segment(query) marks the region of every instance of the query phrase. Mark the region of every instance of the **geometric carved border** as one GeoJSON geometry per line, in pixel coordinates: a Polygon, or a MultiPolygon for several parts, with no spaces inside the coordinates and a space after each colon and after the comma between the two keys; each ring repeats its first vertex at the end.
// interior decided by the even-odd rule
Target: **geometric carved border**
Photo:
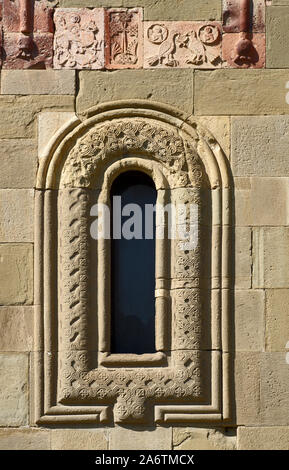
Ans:
{"type": "MultiPolygon", "coordinates": [[[[229,312],[230,286],[229,264],[230,244],[230,179],[226,159],[220,147],[213,137],[194,120],[168,107],[154,103],[137,101],[113,103],[91,110],[83,121],[76,118],[58,132],[47,148],[38,172],[36,205],[35,302],[37,306],[34,372],[35,380],[35,421],[39,424],[82,422],[108,422],[113,412],[115,423],[143,422],[151,418],[151,412],[155,422],[216,421],[225,423],[229,418],[229,312]],[[118,174],[130,168],[138,168],[150,174],[155,182],[159,197],[182,202],[191,194],[195,203],[206,198],[206,207],[201,206],[201,213],[209,210],[210,220],[200,219],[210,234],[210,275],[202,279],[202,252],[180,256],[175,245],[171,247],[171,270],[159,259],[161,273],[156,280],[157,353],[148,357],[131,357],[135,355],[109,355],[109,310],[104,279],[108,270],[105,242],[98,250],[101,255],[96,263],[90,255],[93,251],[89,238],[89,209],[96,194],[105,202],[112,179],[118,174]],[[90,282],[92,273],[102,273],[97,282],[103,282],[98,299],[93,298],[90,282]],[[97,310],[98,319],[96,329],[98,336],[97,347],[90,336],[95,320],[93,314],[97,310]],[[164,338],[168,328],[165,323],[170,315],[170,340],[164,338]],[[206,308],[210,311],[205,326],[201,318],[206,308]],[[201,300],[209,291],[209,304],[205,308],[201,300]]],[[[162,255],[166,246],[159,246],[162,255]]]]}

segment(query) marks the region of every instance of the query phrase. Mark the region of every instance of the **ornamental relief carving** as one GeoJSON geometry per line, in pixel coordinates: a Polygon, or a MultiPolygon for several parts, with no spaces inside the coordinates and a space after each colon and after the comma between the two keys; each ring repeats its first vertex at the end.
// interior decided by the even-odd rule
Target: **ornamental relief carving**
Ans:
{"type": "Polygon", "coordinates": [[[160,23],[150,22],[145,22],[144,41],[144,55],[145,57],[144,68],[160,68],[171,68],[178,67],[185,68],[190,67],[205,68],[217,68],[222,65],[221,46],[222,39],[221,28],[221,24],[216,22],[207,23],[201,22],[164,22],[160,23]]]}
{"type": "Polygon", "coordinates": [[[95,183],[95,176],[100,172],[100,168],[127,154],[145,155],[163,164],[163,172],[171,188],[177,187],[200,186],[202,181],[202,170],[195,150],[191,143],[184,141],[176,131],[169,127],[161,127],[158,123],[151,120],[124,119],[120,121],[115,120],[108,124],[101,125],[95,129],[91,130],[79,140],[71,151],[64,167],[61,182],[61,187],[92,187],[95,183]]]}
{"type": "MultiPolygon", "coordinates": [[[[55,180],[58,189],[38,194],[43,199],[43,220],[45,236],[42,240],[44,257],[44,279],[50,279],[49,287],[44,289],[44,319],[51,315],[50,331],[56,332],[51,343],[49,356],[43,355],[45,376],[47,395],[38,422],[57,422],[92,419],[94,412],[118,423],[148,423],[155,420],[162,421],[160,413],[168,407],[175,411],[186,409],[220,419],[219,374],[222,358],[217,332],[212,329],[213,321],[218,330],[219,313],[216,309],[220,304],[216,297],[221,295],[216,286],[213,296],[211,291],[213,262],[210,258],[214,238],[221,233],[212,227],[212,200],[208,183],[208,175],[198,151],[206,146],[201,130],[194,128],[190,137],[180,128],[155,118],[127,116],[108,120],[101,120],[96,124],[85,127],[65,145],[65,157],[57,168],[59,173],[55,180]],[[193,250],[180,249],[179,240],[157,240],[156,247],[155,313],[156,352],[148,354],[112,354],[110,348],[110,240],[93,240],[90,233],[91,218],[90,213],[92,205],[99,201],[109,203],[110,188],[115,176],[133,169],[148,173],[154,181],[157,189],[157,202],[167,203],[194,204],[198,207],[198,241],[193,250]]],[[[220,276],[214,267],[214,279],[220,276]]],[[[213,151],[207,153],[207,159],[213,151]]]]}

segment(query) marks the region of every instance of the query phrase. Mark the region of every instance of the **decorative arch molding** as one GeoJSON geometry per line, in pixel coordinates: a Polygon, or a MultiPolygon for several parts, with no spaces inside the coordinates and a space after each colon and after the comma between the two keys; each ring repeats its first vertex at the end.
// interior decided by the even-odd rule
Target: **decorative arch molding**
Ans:
{"type": "Polygon", "coordinates": [[[36,188],[35,281],[35,304],[37,308],[35,323],[35,422],[41,424],[80,422],[109,422],[113,420],[119,423],[207,421],[225,423],[229,418],[229,346],[228,341],[230,276],[229,269],[230,239],[230,174],[224,153],[210,132],[204,129],[197,120],[170,107],[144,101],[110,103],[91,109],[80,119],[75,117],[57,133],[49,143],[41,159],[36,188]],[[199,243],[195,250],[180,251],[178,240],[158,240],[156,247],[156,353],[142,355],[110,354],[110,342],[109,241],[90,239],[90,207],[97,202],[108,202],[112,181],[122,172],[136,169],[151,175],[158,193],[158,201],[198,205],[199,243]]]}

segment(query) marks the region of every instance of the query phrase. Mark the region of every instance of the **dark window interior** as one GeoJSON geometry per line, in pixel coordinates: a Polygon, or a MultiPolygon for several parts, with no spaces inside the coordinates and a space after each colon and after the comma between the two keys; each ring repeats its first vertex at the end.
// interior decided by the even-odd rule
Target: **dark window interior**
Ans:
{"type": "MultiPolygon", "coordinates": [[[[155,352],[155,227],[155,216],[153,226],[153,239],[145,239],[144,233],[145,229],[145,204],[156,204],[157,193],[152,179],[144,173],[135,171],[129,171],[120,175],[114,182],[111,189],[111,207],[113,207],[113,196],[121,196],[121,207],[127,204],[138,204],[142,209],[142,239],[125,239],[122,232],[120,239],[111,238],[111,345],[111,353],[130,353],[139,354],[155,352]]],[[[113,215],[111,222],[112,233],[117,223],[115,219],[116,214],[111,211],[113,215]]],[[[130,219],[133,214],[121,217],[122,226],[125,221],[130,219]]],[[[134,231],[133,225],[130,230],[134,231]]]]}

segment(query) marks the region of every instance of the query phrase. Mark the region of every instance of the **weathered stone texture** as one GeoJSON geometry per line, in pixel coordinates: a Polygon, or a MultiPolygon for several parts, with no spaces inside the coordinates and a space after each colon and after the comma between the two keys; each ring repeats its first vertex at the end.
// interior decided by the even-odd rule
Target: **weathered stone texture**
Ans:
{"type": "Polygon", "coordinates": [[[75,113],[69,112],[41,112],[38,116],[38,155],[40,159],[49,141],[60,128],[72,118],[75,116],[75,113]]]}
{"type": "Polygon", "coordinates": [[[107,101],[135,99],[143,99],[157,101],[175,106],[185,111],[192,112],[193,106],[193,72],[190,70],[180,70],[135,70],[133,73],[129,70],[125,70],[110,72],[98,72],[84,71],[80,72],[80,89],[77,98],[77,112],[82,112],[93,106],[107,101]],[[185,83],[185,87],[180,85],[185,83]]]}
{"type": "Polygon", "coordinates": [[[0,98],[0,139],[19,138],[31,138],[35,136],[36,130],[35,119],[40,111],[46,110],[57,111],[55,110],[74,111],[74,96],[60,95],[19,96],[9,95],[2,95],[0,98]]]}
{"type": "Polygon", "coordinates": [[[261,406],[260,401],[261,397],[260,386],[260,371],[261,357],[262,353],[250,351],[251,352],[237,352],[235,358],[235,385],[234,389],[236,404],[236,425],[256,425],[261,424],[261,406]]]}
{"type": "Polygon", "coordinates": [[[212,132],[213,137],[217,140],[228,159],[230,159],[231,147],[231,126],[230,117],[222,116],[223,117],[217,116],[204,116],[206,117],[201,116],[198,121],[207,129],[212,132]]]}
{"type": "Polygon", "coordinates": [[[34,229],[34,191],[26,189],[0,189],[0,242],[32,242],[34,237],[33,233],[34,229]]]}
{"type": "MultiPolygon", "coordinates": [[[[218,0],[178,0],[178,7],[170,0],[139,0],[136,6],[140,7],[144,7],[144,20],[161,20],[165,21],[176,20],[221,20],[221,2],[218,0]]],[[[110,0],[108,5],[101,0],[85,0],[85,7],[99,7],[103,6],[116,7],[130,7],[134,6],[130,0],[110,0]]],[[[70,8],[83,6],[82,0],[59,0],[58,3],[60,7],[70,8]]]]}
{"type": "MultiPolygon", "coordinates": [[[[223,4],[223,26],[225,32],[235,32],[235,33],[240,31],[240,0],[222,0],[223,4]]],[[[250,20],[249,30],[255,32],[265,32],[265,4],[266,0],[252,0],[251,5],[251,12],[252,12],[250,20]]]]}
{"type": "Polygon", "coordinates": [[[250,289],[252,282],[251,278],[252,262],[252,233],[250,227],[240,227],[235,229],[235,267],[235,285],[236,289],[250,289]]]}
{"type": "Polygon", "coordinates": [[[242,226],[287,225],[289,221],[289,209],[288,205],[289,183],[289,178],[264,178],[253,177],[249,178],[235,178],[235,206],[236,226],[242,226]]]}
{"type": "Polygon", "coordinates": [[[289,379],[288,364],[285,359],[285,353],[274,352],[272,353],[265,353],[262,355],[261,372],[261,401],[262,423],[266,425],[289,425],[289,415],[288,411],[289,405],[289,379]]]}
{"type": "Polygon", "coordinates": [[[237,450],[289,450],[289,427],[283,426],[254,427],[247,427],[239,426],[237,433],[237,450]]]}
{"type": "Polygon", "coordinates": [[[249,52],[246,58],[242,59],[240,55],[237,51],[237,47],[238,48],[242,39],[238,33],[227,33],[223,35],[222,48],[223,59],[225,63],[224,65],[235,68],[252,68],[256,69],[265,67],[266,53],[266,45],[265,34],[259,33],[254,33],[250,39],[251,41],[251,47],[249,52]]]}
{"type": "Polygon", "coordinates": [[[0,449],[3,450],[50,450],[50,430],[30,429],[26,428],[18,429],[8,428],[10,429],[0,429],[0,449]]]}
{"type": "Polygon", "coordinates": [[[6,243],[0,245],[0,305],[27,304],[32,304],[33,298],[33,248],[32,244],[20,244],[6,243]]]}
{"type": "Polygon", "coordinates": [[[34,188],[37,166],[37,145],[36,140],[30,139],[2,139],[0,142],[0,163],[1,167],[0,178],[0,189],[9,188],[34,188]]]}
{"type": "Polygon", "coordinates": [[[200,115],[244,115],[275,114],[289,114],[289,107],[285,100],[285,85],[288,80],[288,73],[284,70],[252,70],[222,69],[224,70],[205,71],[195,71],[195,114],[200,115]]]}
{"type": "Polygon", "coordinates": [[[264,228],[258,228],[254,229],[253,246],[253,286],[256,288],[288,288],[289,282],[289,266],[288,262],[289,250],[289,227],[266,227],[264,228]]]}
{"type": "Polygon", "coordinates": [[[267,68],[289,68],[289,51],[288,47],[289,37],[288,27],[289,17],[289,2],[288,6],[280,7],[267,7],[266,18],[266,27],[267,33],[266,37],[267,47],[266,62],[267,68]]]}
{"type": "Polygon", "coordinates": [[[54,450],[108,450],[108,431],[103,430],[83,429],[61,429],[57,430],[51,430],[51,449],[54,450]]]}
{"type": "Polygon", "coordinates": [[[236,446],[236,437],[233,430],[227,432],[222,429],[216,429],[196,428],[190,427],[188,428],[173,428],[173,450],[183,451],[181,450],[235,450],[236,446]]]}
{"type": "Polygon", "coordinates": [[[11,95],[74,95],[75,91],[75,72],[66,70],[62,71],[54,70],[3,70],[1,74],[1,93],[11,95]]]}
{"type": "Polygon", "coordinates": [[[8,354],[0,353],[0,360],[0,426],[23,426],[28,424],[28,356],[22,353],[14,354],[8,354]]]}
{"type": "Polygon", "coordinates": [[[264,347],[264,292],[261,290],[237,290],[235,293],[235,320],[236,342],[235,347],[236,351],[262,351],[264,347]]]}
{"type": "Polygon", "coordinates": [[[1,332],[0,339],[0,351],[12,352],[13,351],[31,351],[33,346],[33,307],[26,306],[28,307],[0,307],[0,328],[1,332]]]}
{"type": "Polygon", "coordinates": [[[289,297],[289,289],[269,289],[265,291],[266,305],[265,313],[266,323],[266,328],[265,345],[266,351],[278,351],[283,352],[285,347],[289,340],[289,317],[288,313],[289,297]]]}
{"type": "Polygon", "coordinates": [[[109,449],[112,450],[170,450],[172,445],[172,428],[163,428],[159,427],[150,429],[141,429],[135,430],[117,427],[115,427],[110,433],[109,449]]]}
{"type": "MultiPolygon", "coordinates": [[[[289,161],[288,157],[289,137],[289,118],[286,116],[248,116],[244,117],[233,117],[231,121],[232,131],[232,168],[235,176],[289,176],[289,161]]],[[[280,92],[285,104],[285,85],[287,81],[284,76],[284,81],[282,82],[280,92]]],[[[267,92],[263,92],[264,101],[267,92]]],[[[248,106],[250,106],[250,102],[246,100],[248,106]]],[[[258,72],[262,74],[265,72],[258,72]]]]}

